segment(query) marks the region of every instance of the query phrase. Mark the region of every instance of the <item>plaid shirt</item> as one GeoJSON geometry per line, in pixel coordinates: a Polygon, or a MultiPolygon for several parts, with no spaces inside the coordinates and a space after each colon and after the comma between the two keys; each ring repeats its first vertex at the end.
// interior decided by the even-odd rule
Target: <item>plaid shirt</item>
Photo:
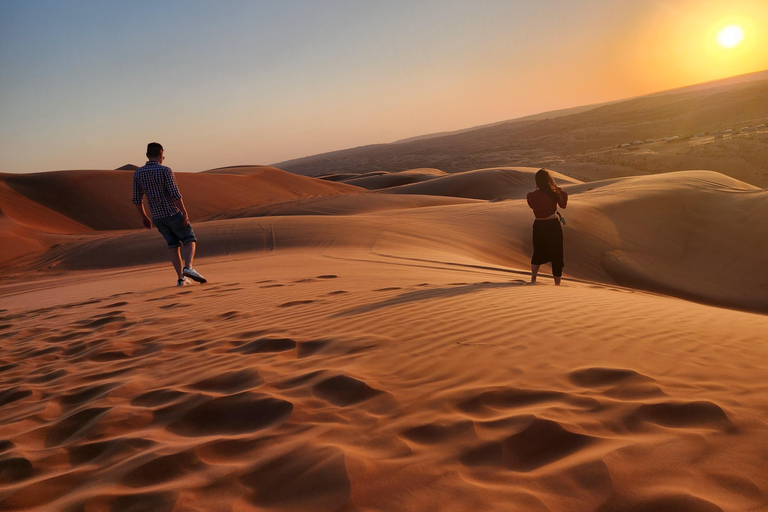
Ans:
{"type": "Polygon", "coordinates": [[[152,218],[164,218],[172,216],[180,211],[173,202],[182,197],[178,189],[176,181],[171,169],[153,161],[148,161],[146,165],[136,170],[133,176],[133,203],[137,205],[141,204],[143,195],[146,194],[151,212],[152,218]]]}

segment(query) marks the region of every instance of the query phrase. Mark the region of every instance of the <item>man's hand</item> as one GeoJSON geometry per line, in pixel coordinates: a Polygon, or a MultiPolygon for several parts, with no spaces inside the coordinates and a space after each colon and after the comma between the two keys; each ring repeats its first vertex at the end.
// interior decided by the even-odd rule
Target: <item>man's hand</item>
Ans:
{"type": "Polygon", "coordinates": [[[186,211],[182,210],[182,216],[183,220],[182,224],[182,228],[186,228],[189,224],[189,222],[188,215],[186,211]]]}
{"type": "Polygon", "coordinates": [[[151,221],[147,216],[143,217],[143,224],[146,229],[151,229],[152,225],[151,221]]]}

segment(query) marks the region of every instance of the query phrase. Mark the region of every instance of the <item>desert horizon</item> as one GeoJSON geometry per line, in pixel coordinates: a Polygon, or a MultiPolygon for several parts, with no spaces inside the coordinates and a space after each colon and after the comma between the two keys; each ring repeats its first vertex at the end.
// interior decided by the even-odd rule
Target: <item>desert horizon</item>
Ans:
{"type": "Polygon", "coordinates": [[[768,276],[764,264],[768,246],[768,86],[764,6],[760,0],[550,3],[423,1],[406,3],[300,2],[153,5],[4,3],[0,20],[0,101],[5,121],[0,143],[0,510],[24,512],[502,512],[768,512],[768,276]]]}

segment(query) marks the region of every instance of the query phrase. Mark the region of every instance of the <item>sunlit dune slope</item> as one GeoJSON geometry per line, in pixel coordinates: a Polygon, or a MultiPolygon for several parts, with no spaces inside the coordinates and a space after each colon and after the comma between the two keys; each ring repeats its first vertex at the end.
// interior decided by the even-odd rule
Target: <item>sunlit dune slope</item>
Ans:
{"type": "MultiPolygon", "coordinates": [[[[716,173],[705,171],[690,171],[663,175],[625,178],[563,187],[571,194],[565,214],[566,277],[631,286],[743,309],[768,311],[768,279],[761,269],[763,256],[768,250],[768,228],[756,220],[768,214],[767,192],[716,173]]],[[[521,199],[449,204],[373,212],[358,204],[359,215],[337,215],[355,213],[355,200],[315,211],[313,216],[269,217],[233,219],[196,224],[200,257],[285,248],[362,248],[373,253],[414,256],[441,254],[446,261],[469,259],[528,270],[531,251],[531,212],[523,197],[530,186],[534,170],[530,169],[526,187],[509,187],[504,193],[521,199]]],[[[53,265],[71,269],[104,268],[163,261],[167,257],[154,232],[136,232],[111,237],[87,236],[49,252],[36,263],[38,269],[53,265]]],[[[474,185],[477,190],[497,191],[493,172],[468,173],[480,182],[474,185]]],[[[295,214],[314,209],[311,202],[304,204],[294,203],[286,213],[295,214]]],[[[445,193],[439,179],[423,183],[435,187],[432,192],[445,193]]],[[[424,201],[423,196],[413,196],[416,203],[424,201]]]]}

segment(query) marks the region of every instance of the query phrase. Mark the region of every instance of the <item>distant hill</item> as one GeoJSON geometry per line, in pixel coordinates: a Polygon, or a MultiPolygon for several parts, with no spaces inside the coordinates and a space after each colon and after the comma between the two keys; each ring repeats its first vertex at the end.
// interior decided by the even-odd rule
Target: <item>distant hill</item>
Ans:
{"type": "Polygon", "coordinates": [[[134,171],[138,169],[139,167],[135,165],[131,164],[127,164],[114,170],[129,171],[134,171]]]}
{"type": "MultiPolygon", "coordinates": [[[[579,113],[594,109],[603,106],[636,98],[627,98],[627,99],[562,109],[535,114],[523,117],[455,131],[437,133],[407,138],[393,142],[395,144],[464,133],[474,130],[496,126],[512,122],[529,121],[551,119],[579,113]]],[[[674,89],[639,96],[638,98],[697,91],[724,86],[760,80],[768,80],[768,70],[756,72],[674,89]]]]}
{"type": "Polygon", "coordinates": [[[714,140],[714,136],[696,137],[700,134],[757,126],[768,121],[768,71],[755,73],[606,104],[556,111],[456,132],[413,138],[395,143],[371,145],[301,158],[275,164],[279,168],[299,174],[313,176],[335,173],[367,173],[377,171],[395,172],[415,168],[436,168],[449,173],[499,166],[547,167],[583,180],[692,169],[715,170],[761,187],[768,187],[768,147],[758,133],[736,139],[714,140]],[[687,138],[685,143],[671,144],[660,142],[663,137],[687,138]],[[619,149],[621,144],[631,144],[629,148],[619,149]]]}

